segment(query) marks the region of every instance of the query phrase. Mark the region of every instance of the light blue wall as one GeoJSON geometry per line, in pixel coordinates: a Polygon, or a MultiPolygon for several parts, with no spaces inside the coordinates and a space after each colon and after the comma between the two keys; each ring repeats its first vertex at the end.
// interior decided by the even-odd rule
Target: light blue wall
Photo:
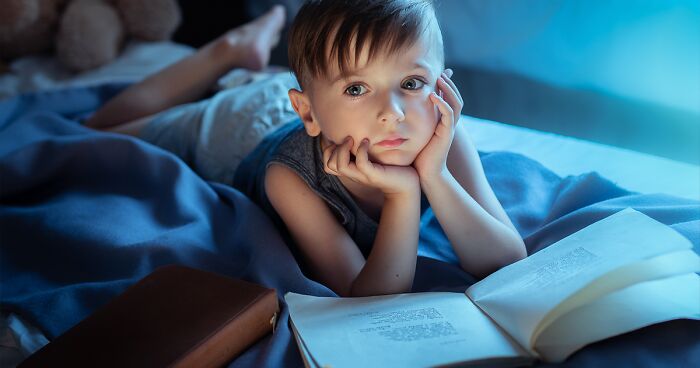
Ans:
{"type": "Polygon", "coordinates": [[[438,4],[438,11],[444,34],[448,66],[456,64],[506,72],[512,72],[561,87],[583,89],[650,102],[690,112],[700,113],[700,0],[480,0],[440,0],[438,4]]]}

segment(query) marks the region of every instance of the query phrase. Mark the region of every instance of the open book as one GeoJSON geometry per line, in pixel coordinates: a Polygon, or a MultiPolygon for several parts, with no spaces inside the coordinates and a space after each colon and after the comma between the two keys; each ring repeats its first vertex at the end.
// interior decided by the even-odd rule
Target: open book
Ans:
{"type": "Polygon", "coordinates": [[[587,344],[656,323],[681,318],[700,319],[700,278],[695,272],[700,271],[700,260],[689,241],[672,229],[632,209],[626,209],[591,225],[520,261],[503,268],[468,288],[465,293],[435,292],[352,298],[318,297],[287,293],[285,299],[289,307],[292,327],[306,366],[357,367],[389,366],[416,367],[457,364],[522,365],[538,360],[558,363],[587,344]]]}

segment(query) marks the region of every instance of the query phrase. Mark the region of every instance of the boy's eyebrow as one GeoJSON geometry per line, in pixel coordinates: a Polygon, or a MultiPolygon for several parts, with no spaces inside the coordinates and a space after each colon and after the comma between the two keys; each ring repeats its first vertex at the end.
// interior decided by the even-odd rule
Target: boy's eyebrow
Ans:
{"type": "Polygon", "coordinates": [[[423,69],[427,71],[430,71],[430,68],[428,64],[421,60],[414,62],[414,69],[418,68],[423,69]]]}
{"type": "MultiPolygon", "coordinates": [[[[361,75],[352,73],[349,73],[345,75],[341,74],[336,77],[331,81],[331,85],[335,84],[336,83],[341,80],[348,79],[352,77],[361,77],[361,75]]],[[[422,69],[430,74],[432,74],[430,68],[427,63],[426,63],[422,61],[416,61],[413,65],[413,69],[422,69]]]]}

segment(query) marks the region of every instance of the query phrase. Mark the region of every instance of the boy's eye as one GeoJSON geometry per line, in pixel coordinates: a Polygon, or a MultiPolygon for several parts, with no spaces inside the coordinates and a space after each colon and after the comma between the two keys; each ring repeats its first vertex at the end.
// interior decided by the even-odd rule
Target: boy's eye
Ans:
{"type": "Polygon", "coordinates": [[[359,96],[365,93],[366,93],[366,88],[360,84],[356,84],[349,87],[345,90],[345,93],[352,96],[359,96]]]}
{"type": "Polygon", "coordinates": [[[422,88],[425,84],[426,83],[421,80],[416,78],[412,78],[408,79],[402,83],[402,88],[404,88],[410,90],[416,90],[422,88]]]}

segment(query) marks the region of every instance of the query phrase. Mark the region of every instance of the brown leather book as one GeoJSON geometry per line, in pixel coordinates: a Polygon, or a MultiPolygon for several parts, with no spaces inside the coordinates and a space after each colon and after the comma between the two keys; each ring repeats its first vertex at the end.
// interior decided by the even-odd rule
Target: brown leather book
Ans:
{"type": "Polygon", "coordinates": [[[278,309],[278,299],[275,291],[256,284],[182,266],[166,266],[158,269],[134,285],[103,307],[52,341],[23,362],[19,367],[221,367],[273,329],[278,309]]]}

